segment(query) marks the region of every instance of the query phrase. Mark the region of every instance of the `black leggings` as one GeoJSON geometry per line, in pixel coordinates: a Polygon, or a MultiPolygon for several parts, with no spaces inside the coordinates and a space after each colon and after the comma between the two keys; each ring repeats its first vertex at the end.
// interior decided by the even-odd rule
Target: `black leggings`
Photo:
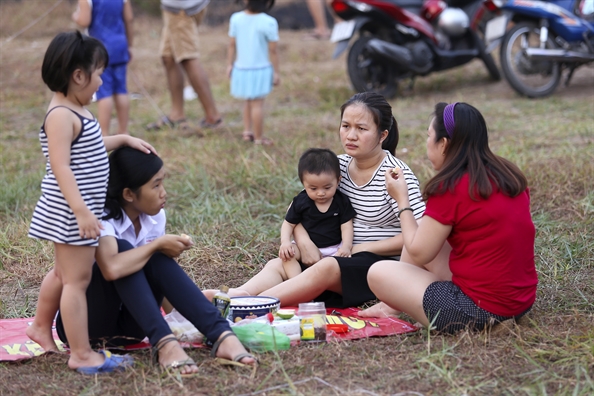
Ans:
{"type": "MultiPolygon", "coordinates": [[[[89,336],[92,346],[102,345],[114,347],[138,343],[147,336],[151,344],[155,345],[162,338],[173,333],[159,310],[164,297],[208,339],[216,341],[223,332],[231,330],[227,320],[222,317],[218,309],[208,300],[175,260],[161,253],[155,253],[141,270],[128,276],[112,281],[105,280],[97,264],[93,265],[92,278],[86,293],[88,309],[88,322],[89,336]]],[[[61,340],[67,344],[60,313],[56,320],[56,330],[61,340]]],[[[123,252],[134,248],[128,241],[118,239],[118,251],[123,252]]]]}

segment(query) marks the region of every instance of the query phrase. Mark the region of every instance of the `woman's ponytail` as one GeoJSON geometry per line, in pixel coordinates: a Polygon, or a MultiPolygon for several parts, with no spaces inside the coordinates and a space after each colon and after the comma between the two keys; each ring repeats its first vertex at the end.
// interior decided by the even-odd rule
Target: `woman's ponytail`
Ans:
{"type": "Polygon", "coordinates": [[[391,114],[391,121],[390,125],[387,129],[388,131],[388,135],[382,144],[382,149],[389,151],[392,155],[396,156],[396,150],[399,140],[399,134],[397,122],[394,116],[391,114]]]}

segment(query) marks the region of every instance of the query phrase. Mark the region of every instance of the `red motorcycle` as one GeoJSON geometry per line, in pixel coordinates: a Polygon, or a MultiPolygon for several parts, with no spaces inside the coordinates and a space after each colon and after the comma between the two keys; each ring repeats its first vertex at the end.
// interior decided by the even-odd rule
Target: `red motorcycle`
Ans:
{"type": "Polygon", "coordinates": [[[358,31],[358,37],[351,46],[347,58],[347,67],[350,80],[357,91],[374,91],[390,99],[396,95],[399,82],[409,78],[411,89],[416,77],[466,64],[475,58],[480,58],[484,63],[492,79],[497,81],[501,78],[499,70],[490,54],[486,53],[482,35],[485,27],[483,0],[450,0],[449,4],[440,0],[333,0],[331,4],[334,11],[344,22],[336,24],[332,32],[331,41],[337,43],[333,57],[337,57],[347,49],[352,38],[358,31]]]}

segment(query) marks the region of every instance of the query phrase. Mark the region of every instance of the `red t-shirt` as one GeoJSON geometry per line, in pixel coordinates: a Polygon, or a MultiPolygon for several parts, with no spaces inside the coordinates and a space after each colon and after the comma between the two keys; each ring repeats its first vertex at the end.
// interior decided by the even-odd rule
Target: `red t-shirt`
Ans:
{"type": "Polygon", "coordinates": [[[532,306],[536,295],[537,277],[534,258],[535,228],[530,215],[530,199],[528,190],[513,198],[505,195],[496,189],[486,201],[479,197],[479,201],[471,200],[468,190],[470,178],[465,174],[455,188],[454,194],[449,191],[442,195],[432,196],[427,201],[425,215],[443,224],[452,226],[451,232],[447,239],[452,247],[449,265],[453,275],[452,281],[480,307],[494,314],[504,316],[512,316],[520,314],[532,306]]]}

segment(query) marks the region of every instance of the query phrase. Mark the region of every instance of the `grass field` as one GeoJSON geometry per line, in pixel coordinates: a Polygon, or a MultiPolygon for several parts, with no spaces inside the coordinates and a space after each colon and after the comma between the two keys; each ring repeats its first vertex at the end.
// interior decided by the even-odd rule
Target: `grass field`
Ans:
{"type": "MultiPolygon", "coordinates": [[[[562,86],[547,99],[530,100],[517,96],[505,81],[492,84],[483,65],[477,61],[457,69],[417,79],[413,91],[404,91],[391,103],[402,133],[398,153],[424,183],[433,173],[425,156],[425,131],[436,101],[467,101],[480,109],[488,122],[492,150],[518,164],[527,175],[531,189],[533,218],[537,229],[536,254],[539,283],[536,305],[521,326],[505,326],[489,333],[442,336],[424,330],[408,335],[292,348],[279,354],[260,354],[261,365],[252,380],[249,371],[219,366],[201,349],[188,351],[202,368],[199,377],[182,380],[161,376],[150,363],[150,351],[136,352],[137,366],[126,373],[88,378],[67,370],[65,355],[48,355],[18,363],[0,363],[0,395],[133,395],[259,394],[348,395],[594,395],[594,130],[594,72],[590,67],[579,71],[568,87],[562,86]]],[[[203,49],[201,56],[227,127],[201,138],[180,136],[176,131],[145,132],[142,127],[170,109],[165,77],[157,52],[161,19],[140,14],[135,21],[136,38],[128,85],[136,100],[132,101],[130,132],[151,142],[159,151],[167,166],[169,232],[192,234],[197,246],[182,256],[180,262],[198,285],[204,288],[238,285],[257,272],[277,251],[283,211],[301,187],[295,170],[298,156],[308,147],[327,147],[341,153],[338,136],[339,106],[352,95],[343,58],[331,61],[332,45],[326,42],[303,41],[303,32],[281,30],[281,84],[266,100],[266,134],[276,142],[274,147],[259,148],[241,140],[241,103],[231,98],[225,74],[226,26],[205,26],[201,29],[203,49]]],[[[1,0],[0,7],[0,318],[33,317],[40,283],[53,264],[51,244],[27,238],[28,222],[37,199],[44,166],[37,133],[51,95],[40,79],[40,66],[46,46],[57,32],[75,27],[68,21],[73,5],[63,1],[49,16],[14,39],[7,40],[50,7],[54,1],[31,0],[27,2],[1,0]]],[[[185,103],[188,118],[195,123],[203,116],[197,100],[185,103]]],[[[96,115],[96,104],[89,107],[96,115]]]]}

